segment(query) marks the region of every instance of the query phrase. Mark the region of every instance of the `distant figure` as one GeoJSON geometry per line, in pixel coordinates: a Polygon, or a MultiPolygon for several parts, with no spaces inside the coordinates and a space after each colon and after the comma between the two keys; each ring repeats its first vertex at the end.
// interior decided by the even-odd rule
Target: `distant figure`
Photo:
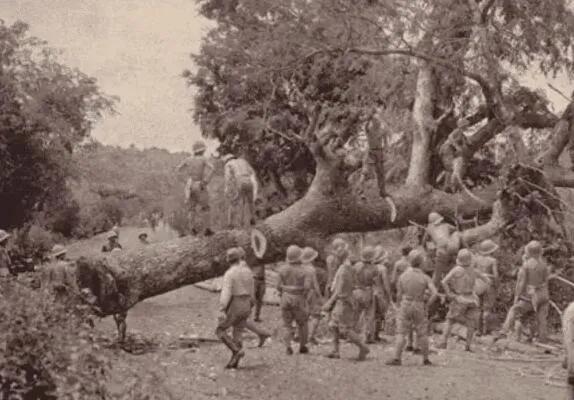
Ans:
{"type": "Polygon", "coordinates": [[[118,239],[118,234],[114,231],[110,231],[107,235],[107,237],[108,243],[103,246],[102,248],[102,252],[111,252],[115,249],[122,249],[122,247],[119,242],[118,239]]]}
{"type": "Polygon", "coordinates": [[[6,247],[8,239],[12,236],[3,230],[0,230],[0,278],[9,276],[11,272],[12,266],[12,262],[7,250],[6,247]]]}
{"type": "Polygon", "coordinates": [[[118,226],[116,225],[114,225],[111,230],[113,232],[117,235],[119,241],[120,234],[120,230],[118,226]]]}
{"type": "Polygon", "coordinates": [[[138,235],[139,243],[143,245],[148,245],[149,243],[148,239],[148,235],[146,232],[142,232],[138,235]]]}
{"type": "Polygon", "coordinates": [[[253,303],[254,295],[253,275],[247,264],[241,262],[241,252],[236,248],[232,248],[227,251],[226,256],[227,261],[231,266],[225,273],[223,277],[223,284],[220,297],[220,309],[216,331],[217,336],[229,349],[232,353],[231,358],[225,368],[237,368],[241,359],[245,354],[242,348],[242,335],[251,312],[251,307],[253,303]],[[233,328],[232,338],[228,335],[227,330],[233,328]]]}
{"type": "Polygon", "coordinates": [[[192,234],[196,235],[202,233],[208,236],[212,234],[211,225],[209,192],[208,194],[207,186],[211,179],[214,171],[214,167],[208,160],[205,154],[207,147],[203,141],[196,141],[193,146],[193,155],[185,160],[178,166],[177,170],[185,172],[188,177],[184,193],[185,197],[185,201],[189,208],[189,213],[192,223],[192,234]]]}
{"type": "Polygon", "coordinates": [[[53,261],[46,265],[42,270],[42,285],[52,292],[59,301],[63,299],[76,287],[74,274],[70,262],[66,259],[67,249],[61,245],[57,244],[52,248],[51,259],[53,261]]]}
{"type": "Polygon", "coordinates": [[[242,157],[236,157],[231,154],[228,154],[223,157],[224,165],[224,190],[228,208],[227,223],[228,228],[247,228],[251,225],[255,225],[255,201],[258,197],[258,183],[255,171],[247,161],[242,157]]]}

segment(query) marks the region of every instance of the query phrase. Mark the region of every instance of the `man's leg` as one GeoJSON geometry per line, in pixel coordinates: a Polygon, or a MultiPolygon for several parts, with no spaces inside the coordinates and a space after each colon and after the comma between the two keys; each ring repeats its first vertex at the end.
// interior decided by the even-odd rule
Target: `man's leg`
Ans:
{"type": "Polygon", "coordinates": [[[120,312],[122,313],[115,314],[113,315],[116,325],[118,333],[119,343],[124,343],[124,342],[126,338],[127,330],[127,325],[126,321],[127,317],[127,312],[120,312]]]}
{"type": "Polygon", "coordinates": [[[321,319],[320,315],[313,315],[310,317],[309,326],[309,342],[313,344],[318,344],[316,337],[317,332],[321,319]]]}
{"type": "Polygon", "coordinates": [[[232,355],[226,367],[227,368],[232,368],[234,363],[236,359],[236,354],[238,354],[241,350],[232,338],[228,335],[227,331],[231,325],[229,317],[224,321],[220,321],[216,329],[216,335],[232,353],[232,355]]]}
{"type": "Polygon", "coordinates": [[[245,326],[246,328],[257,335],[259,339],[259,343],[258,347],[262,347],[264,343],[271,335],[268,331],[249,320],[247,320],[245,326]]]}
{"type": "Polygon", "coordinates": [[[453,323],[454,322],[451,318],[447,318],[444,332],[441,341],[437,347],[438,348],[442,349],[446,349],[447,347],[448,339],[450,336],[452,331],[453,323]]]}
{"type": "Polygon", "coordinates": [[[376,334],[375,333],[377,305],[376,304],[377,300],[373,295],[371,302],[369,306],[365,311],[365,316],[366,338],[366,343],[375,343],[375,338],[376,334]]]}
{"type": "Polygon", "coordinates": [[[339,328],[335,326],[331,326],[330,328],[332,332],[333,336],[333,348],[332,352],[327,356],[330,358],[340,358],[340,333],[339,328]]]}
{"type": "Polygon", "coordinates": [[[283,335],[283,339],[285,346],[287,355],[292,355],[293,351],[291,346],[293,339],[293,331],[292,327],[294,319],[295,319],[292,311],[288,308],[282,308],[283,329],[284,329],[283,335]]]}
{"type": "Polygon", "coordinates": [[[536,312],[536,316],[538,335],[538,340],[543,342],[543,341],[547,340],[548,333],[547,328],[547,321],[549,309],[549,305],[548,301],[538,305],[536,312]]]}
{"type": "Polygon", "coordinates": [[[369,348],[368,347],[361,339],[360,335],[352,329],[347,329],[347,339],[352,343],[358,347],[359,351],[357,359],[358,361],[362,361],[365,360],[369,352],[369,348]]]}
{"type": "Polygon", "coordinates": [[[260,323],[261,319],[260,317],[266,288],[266,284],[264,279],[256,279],[255,282],[255,321],[260,323]]]}
{"type": "Polygon", "coordinates": [[[470,352],[474,334],[478,325],[481,316],[479,307],[473,307],[466,310],[466,326],[467,330],[465,351],[470,352]]]}
{"type": "Polygon", "coordinates": [[[231,363],[230,368],[237,368],[239,364],[239,361],[243,358],[245,354],[243,350],[242,341],[242,336],[245,326],[247,318],[243,319],[233,326],[233,339],[239,351],[235,353],[233,359],[231,363]]]}

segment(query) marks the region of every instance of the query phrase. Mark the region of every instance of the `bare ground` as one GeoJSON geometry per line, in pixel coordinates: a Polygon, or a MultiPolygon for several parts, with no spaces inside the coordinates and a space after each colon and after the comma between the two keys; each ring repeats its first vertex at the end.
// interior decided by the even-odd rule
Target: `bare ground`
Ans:
{"type": "MultiPolygon", "coordinates": [[[[464,353],[461,344],[452,339],[448,350],[432,354],[433,367],[423,367],[419,356],[405,354],[402,367],[388,367],[383,363],[391,357],[391,345],[373,345],[368,360],[361,363],[352,360],[357,351],[350,345],[343,345],[341,360],[330,360],[324,356],[330,350],[328,344],[312,347],[310,355],[287,356],[276,336],[261,349],[255,348],[255,337],[247,335],[247,355],[238,371],[230,371],[223,368],[229,357],[226,347],[218,343],[204,343],[193,349],[170,348],[181,334],[213,338],[217,298],[215,294],[193,287],[187,287],[143,302],[130,311],[128,321],[130,333],[159,344],[156,349],[141,355],[133,355],[115,349],[114,376],[116,381],[124,383],[134,376],[154,375],[158,385],[167,388],[166,398],[199,400],[219,398],[232,400],[239,399],[297,400],[348,399],[363,400],[376,398],[406,400],[426,399],[511,400],[536,399],[553,400],[564,398],[564,389],[557,387],[563,374],[559,367],[556,354],[537,362],[496,361],[492,358],[500,356],[488,352],[487,348],[476,346],[476,353],[464,353]],[[552,376],[554,385],[545,385],[545,373],[552,376]]],[[[265,307],[263,314],[264,325],[277,333],[279,314],[277,307],[265,307]]],[[[114,334],[114,323],[108,317],[97,326],[110,335],[114,334]]]]}

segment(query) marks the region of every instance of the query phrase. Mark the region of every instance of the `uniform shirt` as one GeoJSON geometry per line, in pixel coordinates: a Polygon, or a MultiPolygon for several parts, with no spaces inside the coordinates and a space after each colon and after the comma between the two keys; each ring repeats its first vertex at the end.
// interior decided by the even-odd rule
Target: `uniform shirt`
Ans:
{"type": "Polygon", "coordinates": [[[191,156],[182,162],[178,168],[179,171],[183,170],[194,182],[199,182],[208,183],[214,170],[214,169],[210,162],[209,162],[205,156],[191,156]]]}
{"type": "Polygon", "coordinates": [[[12,264],[11,259],[7,251],[4,247],[0,247],[0,277],[4,276],[8,276],[12,267],[12,264]]]}
{"type": "Polygon", "coordinates": [[[351,298],[353,291],[355,287],[355,280],[353,271],[352,266],[348,263],[343,263],[338,270],[333,283],[333,293],[337,295],[337,298],[344,299],[351,298]]]}
{"type": "Polygon", "coordinates": [[[353,266],[353,271],[355,275],[355,284],[357,288],[369,288],[378,287],[382,286],[380,275],[376,265],[371,263],[359,262],[353,266]]]}
{"type": "Polygon", "coordinates": [[[308,276],[307,277],[311,283],[310,287],[316,296],[321,296],[321,291],[317,276],[317,268],[311,264],[306,264],[302,266],[305,270],[308,276]]]}
{"type": "Polygon", "coordinates": [[[397,289],[402,299],[417,301],[423,301],[425,298],[425,291],[430,288],[432,284],[431,278],[418,268],[408,268],[399,278],[397,284],[397,289]]]}
{"type": "Polygon", "coordinates": [[[476,279],[478,279],[480,275],[473,267],[464,267],[457,265],[447,274],[443,280],[443,282],[448,282],[449,287],[457,294],[469,294],[473,293],[476,279]]]}
{"type": "Polygon", "coordinates": [[[72,289],[75,285],[75,280],[73,274],[72,266],[69,261],[61,260],[56,261],[45,265],[42,271],[42,282],[50,286],[57,288],[67,288],[72,289]]]}
{"type": "Polygon", "coordinates": [[[494,277],[495,275],[495,271],[497,267],[497,261],[494,257],[488,256],[477,255],[475,258],[475,266],[477,270],[489,276],[494,277]]]}
{"type": "Polygon", "coordinates": [[[515,297],[524,296],[530,297],[536,290],[543,289],[547,290],[550,271],[547,264],[542,259],[526,258],[518,273],[517,279],[517,283],[515,291],[515,297]]]}
{"type": "Polygon", "coordinates": [[[220,296],[220,305],[223,310],[227,309],[230,302],[234,296],[249,296],[253,298],[255,290],[254,287],[253,275],[249,267],[246,263],[242,262],[233,265],[226,271],[223,277],[222,288],[220,296]]]}
{"type": "Polygon", "coordinates": [[[312,279],[307,270],[302,264],[290,264],[286,263],[279,268],[278,273],[278,289],[280,293],[285,290],[290,291],[300,292],[304,294],[312,288],[312,279]]]}
{"type": "Polygon", "coordinates": [[[410,266],[410,264],[406,257],[402,256],[399,260],[395,262],[392,273],[391,279],[393,284],[397,284],[399,278],[410,266]]]}

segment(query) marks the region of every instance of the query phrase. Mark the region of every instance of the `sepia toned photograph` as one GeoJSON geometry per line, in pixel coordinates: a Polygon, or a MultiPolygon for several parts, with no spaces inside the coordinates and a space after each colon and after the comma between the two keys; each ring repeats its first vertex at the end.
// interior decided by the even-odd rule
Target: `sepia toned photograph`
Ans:
{"type": "Polygon", "coordinates": [[[574,0],[0,0],[0,400],[574,400],[574,0]]]}

